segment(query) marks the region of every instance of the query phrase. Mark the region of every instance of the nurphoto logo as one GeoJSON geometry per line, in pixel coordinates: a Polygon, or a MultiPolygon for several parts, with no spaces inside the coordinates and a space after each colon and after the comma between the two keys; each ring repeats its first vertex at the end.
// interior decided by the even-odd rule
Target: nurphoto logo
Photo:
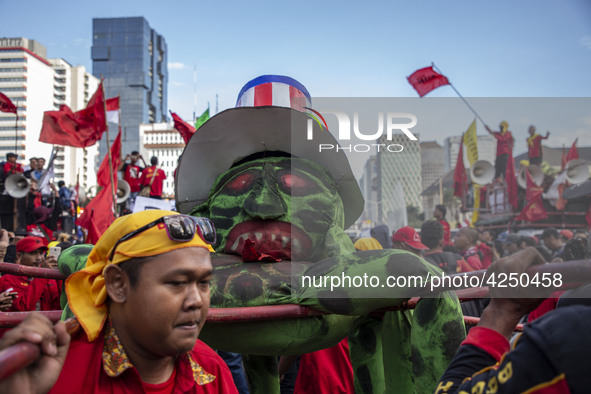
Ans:
{"type": "MultiPolygon", "coordinates": [[[[392,141],[395,131],[400,131],[406,135],[410,140],[416,141],[417,137],[409,130],[417,125],[417,118],[414,114],[398,112],[388,112],[385,116],[383,112],[377,112],[377,131],[360,130],[359,112],[353,112],[353,123],[347,113],[341,111],[331,110],[326,110],[322,112],[326,115],[335,115],[338,126],[338,132],[337,136],[340,146],[336,144],[319,144],[319,152],[326,150],[339,150],[362,153],[371,151],[372,147],[378,151],[386,151],[394,153],[402,152],[405,148],[400,144],[396,143],[388,144],[375,142],[385,133],[387,141],[392,141]],[[347,144],[346,142],[351,141],[352,137],[364,141],[373,141],[374,143],[347,144]]],[[[329,132],[324,116],[320,112],[310,109],[314,114],[308,113],[309,118],[307,125],[307,140],[314,140],[313,131],[313,122],[315,121],[323,131],[329,132]]]]}

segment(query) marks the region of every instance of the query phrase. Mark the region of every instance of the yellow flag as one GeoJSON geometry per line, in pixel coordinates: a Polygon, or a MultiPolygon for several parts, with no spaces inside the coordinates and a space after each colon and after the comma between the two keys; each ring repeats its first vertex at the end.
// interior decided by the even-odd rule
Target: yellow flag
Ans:
{"type": "Polygon", "coordinates": [[[473,186],[473,194],[474,198],[473,209],[473,213],[471,221],[472,227],[479,219],[480,197],[480,185],[474,183],[473,186]]]}
{"type": "Polygon", "coordinates": [[[478,150],[476,130],[476,120],[474,120],[464,135],[464,142],[466,149],[467,157],[471,167],[478,159],[478,150]]]}

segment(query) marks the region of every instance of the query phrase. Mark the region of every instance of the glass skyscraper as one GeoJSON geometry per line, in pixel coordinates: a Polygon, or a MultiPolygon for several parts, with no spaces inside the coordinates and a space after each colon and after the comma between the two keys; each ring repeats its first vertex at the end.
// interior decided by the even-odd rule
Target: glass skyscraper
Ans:
{"type": "MultiPolygon", "coordinates": [[[[140,151],[139,124],[167,122],[167,85],[168,81],[167,58],[167,47],[165,39],[149,26],[148,22],[142,17],[131,17],[127,18],[93,18],[93,43],[92,47],[93,75],[99,78],[103,76],[106,98],[120,96],[122,139],[122,157],[134,150],[140,151]]],[[[110,140],[115,140],[117,133],[117,125],[109,124],[110,140]]],[[[106,153],[105,135],[100,144],[100,161],[106,153]]]]}

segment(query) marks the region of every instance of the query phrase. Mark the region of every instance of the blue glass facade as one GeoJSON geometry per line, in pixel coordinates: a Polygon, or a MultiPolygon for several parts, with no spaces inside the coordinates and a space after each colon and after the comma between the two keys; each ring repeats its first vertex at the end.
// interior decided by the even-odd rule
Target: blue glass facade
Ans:
{"type": "MultiPolygon", "coordinates": [[[[93,75],[99,78],[103,77],[106,97],[120,96],[122,137],[122,156],[140,148],[139,127],[141,123],[167,122],[167,85],[168,81],[167,58],[167,47],[164,38],[151,28],[144,17],[132,17],[128,18],[93,18],[93,44],[91,50],[93,65],[93,75]]],[[[99,150],[99,161],[107,153],[104,135],[99,150]]],[[[114,140],[117,133],[117,125],[110,124],[110,139],[114,140]]]]}

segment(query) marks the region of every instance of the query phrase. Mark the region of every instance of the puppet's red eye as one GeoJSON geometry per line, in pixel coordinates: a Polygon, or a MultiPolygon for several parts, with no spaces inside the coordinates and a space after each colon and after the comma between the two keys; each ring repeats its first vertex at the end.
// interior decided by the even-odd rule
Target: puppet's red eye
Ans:
{"type": "Polygon", "coordinates": [[[225,186],[234,191],[242,191],[246,189],[250,186],[254,179],[254,175],[251,173],[244,173],[231,180],[231,181],[225,186]]]}
{"type": "Polygon", "coordinates": [[[294,174],[285,174],[281,176],[281,180],[282,186],[289,190],[294,191],[301,190],[307,186],[307,181],[299,176],[294,174]]]}

